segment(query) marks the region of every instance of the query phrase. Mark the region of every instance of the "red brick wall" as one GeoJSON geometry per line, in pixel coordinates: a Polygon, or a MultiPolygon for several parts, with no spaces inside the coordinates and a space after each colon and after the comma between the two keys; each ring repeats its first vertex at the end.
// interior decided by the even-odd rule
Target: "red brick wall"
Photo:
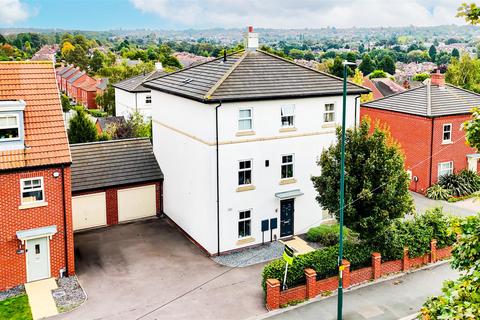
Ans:
{"type": "Polygon", "coordinates": [[[51,274],[55,277],[59,277],[59,270],[66,267],[65,250],[65,235],[67,236],[69,273],[75,273],[74,264],[73,231],[71,211],[71,205],[70,168],[65,168],[65,192],[67,219],[67,230],[64,230],[64,222],[61,167],[53,168],[4,173],[0,173],[0,213],[1,217],[0,222],[0,290],[26,282],[26,254],[16,254],[20,242],[16,237],[16,231],[55,225],[57,226],[57,234],[53,235],[50,245],[51,274]],[[44,177],[44,195],[47,206],[25,209],[18,209],[21,203],[20,194],[20,179],[32,177],[44,177]],[[54,172],[61,173],[57,179],[52,176],[54,172]]]}
{"type": "Polygon", "coordinates": [[[373,268],[371,267],[368,267],[356,270],[350,272],[350,277],[351,285],[359,284],[370,280],[373,278],[373,268]]]}
{"type": "Polygon", "coordinates": [[[378,120],[381,124],[385,124],[389,127],[393,137],[398,141],[405,155],[405,168],[412,171],[412,176],[418,176],[418,182],[411,181],[410,189],[417,192],[424,193],[429,186],[437,182],[438,170],[438,164],[442,162],[453,161],[455,172],[468,167],[466,155],[475,153],[475,150],[465,145],[464,132],[460,130],[460,125],[470,117],[467,115],[460,115],[444,117],[438,117],[433,120],[430,118],[383,110],[365,107],[361,106],[361,118],[366,116],[370,117],[374,123],[378,120]],[[451,123],[453,128],[452,133],[452,144],[442,144],[443,136],[443,124],[451,123]],[[433,128],[432,171],[430,177],[430,158],[432,127],[433,122],[433,128]]]}
{"type": "Polygon", "coordinates": [[[283,305],[291,301],[297,301],[306,299],[306,285],[302,285],[283,291],[282,292],[280,296],[280,305],[283,305]]]}
{"type": "Polygon", "coordinates": [[[403,267],[402,260],[393,260],[395,261],[391,261],[383,262],[381,265],[381,275],[391,274],[392,273],[396,273],[402,271],[402,265],[403,267]]]}

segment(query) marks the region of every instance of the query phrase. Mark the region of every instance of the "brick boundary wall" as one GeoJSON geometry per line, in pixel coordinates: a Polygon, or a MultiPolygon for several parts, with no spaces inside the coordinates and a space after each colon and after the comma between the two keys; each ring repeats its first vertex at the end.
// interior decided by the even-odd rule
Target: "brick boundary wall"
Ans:
{"type": "MultiPolygon", "coordinates": [[[[376,252],[372,253],[371,257],[371,266],[351,271],[350,268],[350,262],[346,260],[341,261],[344,267],[343,274],[343,288],[347,288],[356,285],[369,281],[378,279],[389,274],[407,271],[414,268],[451,257],[452,246],[440,249],[436,248],[437,240],[432,240],[430,244],[430,253],[414,258],[410,258],[408,252],[408,248],[404,248],[404,255],[402,259],[398,260],[382,262],[380,253],[376,252]]],[[[266,307],[268,311],[277,309],[290,302],[305,300],[313,298],[319,295],[328,293],[337,289],[338,285],[338,277],[336,276],[320,280],[316,280],[317,274],[314,269],[308,268],[305,271],[306,284],[282,290],[280,281],[276,279],[266,279],[266,307]]]]}

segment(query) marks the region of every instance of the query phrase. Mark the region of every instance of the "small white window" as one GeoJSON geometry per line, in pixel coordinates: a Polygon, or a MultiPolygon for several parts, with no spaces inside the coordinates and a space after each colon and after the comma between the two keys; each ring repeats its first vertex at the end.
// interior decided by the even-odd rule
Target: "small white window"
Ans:
{"type": "Polygon", "coordinates": [[[44,189],[43,178],[39,177],[41,178],[23,179],[21,181],[21,204],[28,204],[40,202],[44,202],[44,189]]]}
{"type": "Polygon", "coordinates": [[[282,127],[294,127],[295,107],[294,105],[286,105],[281,107],[281,123],[282,127]]]}
{"type": "Polygon", "coordinates": [[[286,179],[293,178],[294,174],[294,158],[293,154],[289,154],[291,155],[284,155],[282,156],[281,173],[281,179],[286,179]]]}
{"type": "Polygon", "coordinates": [[[252,125],[252,109],[240,109],[239,112],[238,129],[239,131],[243,131],[252,130],[253,126],[252,125]]]}
{"type": "Polygon", "coordinates": [[[448,143],[452,141],[452,124],[444,124],[443,127],[443,143],[448,143]]]}
{"type": "Polygon", "coordinates": [[[242,160],[244,161],[239,161],[238,182],[239,187],[240,186],[245,185],[250,185],[252,182],[252,160],[242,160]]]}
{"type": "Polygon", "coordinates": [[[335,105],[332,103],[328,103],[330,104],[325,104],[324,109],[324,122],[327,123],[335,122],[335,105]]]}
{"type": "Polygon", "coordinates": [[[19,120],[18,115],[0,115],[0,141],[17,140],[20,138],[19,133],[19,120]]]}
{"type": "Polygon", "coordinates": [[[251,236],[251,210],[245,210],[239,212],[238,231],[238,238],[243,238],[251,236]]]}
{"type": "Polygon", "coordinates": [[[151,95],[147,95],[145,99],[145,103],[148,104],[150,104],[152,101],[151,95]]]}
{"type": "Polygon", "coordinates": [[[452,174],[453,172],[453,161],[448,161],[450,162],[446,162],[440,163],[438,165],[438,178],[445,175],[452,174]]]}

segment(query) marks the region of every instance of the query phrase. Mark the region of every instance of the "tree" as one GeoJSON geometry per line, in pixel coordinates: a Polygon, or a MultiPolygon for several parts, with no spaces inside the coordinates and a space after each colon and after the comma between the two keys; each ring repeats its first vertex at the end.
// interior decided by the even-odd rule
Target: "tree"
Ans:
{"type": "Polygon", "coordinates": [[[442,51],[438,53],[437,53],[436,57],[436,61],[437,65],[445,65],[450,63],[451,59],[451,54],[447,52],[443,51],[442,51]]]}
{"type": "Polygon", "coordinates": [[[426,301],[421,310],[422,319],[427,320],[454,319],[463,319],[472,320],[480,318],[480,214],[460,220],[451,228],[459,237],[452,251],[452,258],[450,263],[452,268],[460,271],[461,275],[457,280],[444,282],[442,290],[443,294],[439,296],[431,297],[426,301]]]}
{"type": "Polygon", "coordinates": [[[480,108],[474,108],[472,111],[472,118],[464,123],[464,128],[466,131],[466,139],[468,144],[472,147],[476,149],[480,152],[480,108]]]}
{"type": "Polygon", "coordinates": [[[418,73],[413,76],[412,80],[417,81],[423,82],[425,80],[429,78],[430,78],[430,74],[426,73],[418,73]]]}
{"type": "Polygon", "coordinates": [[[431,61],[436,61],[437,50],[436,49],[434,45],[431,45],[429,49],[429,52],[428,52],[431,59],[431,61]]]}
{"type": "Polygon", "coordinates": [[[476,92],[480,92],[480,60],[475,58],[471,58],[470,55],[465,54],[459,59],[453,57],[445,75],[445,78],[447,82],[452,84],[463,88],[468,90],[472,90],[476,92]]]}
{"type": "Polygon", "coordinates": [[[138,112],[134,112],[128,116],[126,121],[121,123],[112,124],[112,126],[107,129],[109,135],[114,139],[122,139],[144,137],[151,137],[151,121],[145,123],[143,116],[138,112]]]}
{"type": "Polygon", "coordinates": [[[460,58],[460,54],[458,49],[456,48],[455,47],[452,51],[451,55],[453,56],[451,57],[460,58]]]}
{"type": "MultiPolygon", "coordinates": [[[[334,62],[331,68],[330,69],[330,73],[338,77],[343,78],[343,60],[340,58],[342,57],[337,56],[334,60],[334,62]]],[[[351,68],[349,67],[347,67],[347,76],[352,76],[353,74],[353,72],[351,68]]]]}
{"type": "Polygon", "coordinates": [[[457,17],[464,17],[467,23],[474,25],[476,25],[480,23],[480,8],[474,3],[469,4],[465,3],[463,3],[458,9],[457,17]]]}
{"type": "MultiPolygon", "coordinates": [[[[376,126],[371,134],[370,121],[364,119],[358,128],[352,128],[347,130],[346,138],[345,195],[344,221],[346,226],[359,233],[361,238],[375,243],[376,240],[391,223],[395,219],[403,216],[411,211],[413,207],[413,202],[408,190],[409,184],[408,175],[404,168],[404,158],[398,146],[393,140],[387,130],[376,126]]],[[[321,168],[321,175],[312,177],[313,184],[318,194],[316,199],[323,208],[327,209],[338,218],[339,209],[340,143],[336,143],[322,152],[318,164],[321,168]]],[[[337,127],[337,141],[341,141],[341,129],[337,127]]]]}
{"type": "Polygon", "coordinates": [[[71,42],[65,41],[62,46],[61,53],[64,59],[67,60],[67,56],[75,49],[75,47],[71,42]]]}
{"type": "MultiPolygon", "coordinates": [[[[355,68],[355,73],[351,81],[359,85],[363,85],[364,80],[363,73],[357,68],[356,70],[355,68]]],[[[360,96],[360,100],[362,104],[363,103],[370,101],[374,99],[373,93],[371,92],[367,93],[369,94],[363,94],[360,96]]]]}
{"type": "Polygon", "coordinates": [[[396,73],[395,72],[396,69],[394,60],[388,55],[386,55],[381,61],[379,64],[379,68],[388,73],[392,75],[396,73]]]}
{"type": "Polygon", "coordinates": [[[101,94],[97,95],[95,99],[96,100],[96,104],[102,108],[108,115],[115,115],[115,91],[113,87],[109,83],[107,86],[106,90],[101,94]]]}
{"type": "Polygon", "coordinates": [[[70,101],[69,97],[64,94],[61,94],[61,99],[62,109],[64,113],[65,113],[69,112],[71,107],[70,102],[70,101]]]}
{"type": "Polygon", "coordinates": [[[386,78],[387,76],[387,74],[382,70],[375,70],[369,75],[369,79],[380,78],[386,78]]]}
{"type": "Polygon", "coordinates": [[[88,58],[84,49],[80,46],[75,46],[73,50],[68,53],[66,61],[77,66],[82,70],[87,70],[88,66],[88,58]]]}
{"type": "Polygon", "coordinates": [[[94,123],[90,120],[86,112],[80,108],[76,108],[76,115],[70,119],[68,133],[69,143],[73,144],[76,143],[92,142],[98,140],[98,135],[97,130],[94,123]]]}
{"type": "Polygon", "coordinates": [[[89,63],[90,69],[95,73],[103,67],[104,60],[106,59],[104,54],[102,53],[98,50],[94,50],[94,51],[89,63]]]}
{"type": "Polygon", "coordinates": [[[359,66],[360,71],[365,75],[367,75],[374,71],[375,69],[375,65],[369,54],[364,54],[362,60],[362,61],[359,66]]]}

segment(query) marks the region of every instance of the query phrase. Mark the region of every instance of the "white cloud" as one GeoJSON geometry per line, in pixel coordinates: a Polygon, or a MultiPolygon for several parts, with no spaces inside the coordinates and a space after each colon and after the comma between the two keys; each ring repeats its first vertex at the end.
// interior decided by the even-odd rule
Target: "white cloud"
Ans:
{"type": "Polygon", "coordinates": [[[222,27],[242,27],[248,25],[270,28],[316,28],[329,26],[342,27],[351,27],[408,26],[406,25],[427,26],[449,24],[464,24],[463,20],[455,17],[456,10],[462,1],[454,0],[294,0],[203,0],[199,1],[189,0],[130,0],[134,7],[143,12],[156,14],[163,19],[183,27],[199,27],[203,28],[222,27]]]}
{"type": "Polygon", "coordinates": [[[30,15],[29,8],[23,3],[19,0],[0,0],[0,24],[4,24],[9,25],[22,21],[26,20],[30,15]]]}

